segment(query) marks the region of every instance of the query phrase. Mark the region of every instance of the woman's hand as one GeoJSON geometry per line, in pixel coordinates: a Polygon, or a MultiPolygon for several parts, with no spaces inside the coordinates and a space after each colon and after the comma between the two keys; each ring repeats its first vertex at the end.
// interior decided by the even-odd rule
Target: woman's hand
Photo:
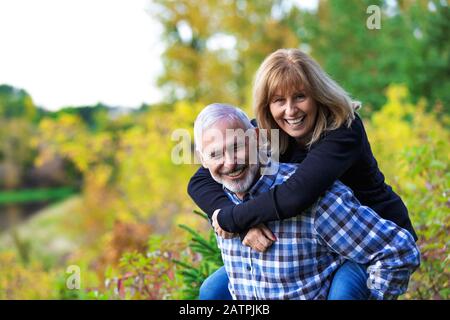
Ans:
{"type": "Polygon", "coordinates": [[[259,252],[264,252],[272,245],[276,238],[272,232],[268,227],[263,224],[261,224],[256,227],[250,229],[243,240],[242,243],[246,246],[250,247],[255,250],[259,252]]]}
{"type": "Polygon", "coordinates": [[[220,209],[216,209],[218,210],[215,210],[212,216],[212,225],[217,235],[225,239],[229,239],[237,236],[236,234],[227,232],[221,228],[217,220],[217,216],[220,211],[220,209]]]}

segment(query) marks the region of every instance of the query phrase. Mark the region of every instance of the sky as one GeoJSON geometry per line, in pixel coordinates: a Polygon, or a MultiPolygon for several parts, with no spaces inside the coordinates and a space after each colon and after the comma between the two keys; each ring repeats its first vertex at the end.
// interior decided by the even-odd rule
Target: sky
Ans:
{"type": "MultiPolygon", "coordinates": [[[[161,101],[162,95],[156,85],[157,76],[162,70],[161,55],[164,49],[160,36],[162,30],[160,26],[149,14],[150,0],[0,0],[0,84],[6,84],[26,90],[32,97],[36,105],[52,110],[67,106],[94,105],[100,102],[113,106],[138,107],[143,103],[149,104],[161,101]]],[[[314,8],[318,0],[291,0],[295,4],[308,9],[314,8]]]]}
{"type": "Polygon", "coordinates": [[[0,0],[0,84],[7,84],[24,89],[30,94],[36,104],[47,109],[54,110],[70,105],[91,105],[101,102],[114,106],[138,107],[143,103],[152,103],[161,100],[161,94],[156,87],[155,81],[158,74],[162,69],[160,58],[163,48],[159,40],[161,28],[150,16],[147,11],[149,3],[145,0],[0,0]]]}

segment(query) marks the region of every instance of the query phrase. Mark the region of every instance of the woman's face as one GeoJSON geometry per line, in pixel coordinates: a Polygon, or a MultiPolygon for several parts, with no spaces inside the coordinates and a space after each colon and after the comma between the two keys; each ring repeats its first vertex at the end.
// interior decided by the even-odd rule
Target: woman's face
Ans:
{"type": "Polygon", "coordinates": [[[276,91],[270,102],[270,111],[274,119],[280,128],[290,136],[296,139],[300,144],[304,145],[309,137],[313,130],[317,114],[317,108],[314,100],[310,97],[302,90],[298,90],[282,95],[280,91],[276,91]]]}

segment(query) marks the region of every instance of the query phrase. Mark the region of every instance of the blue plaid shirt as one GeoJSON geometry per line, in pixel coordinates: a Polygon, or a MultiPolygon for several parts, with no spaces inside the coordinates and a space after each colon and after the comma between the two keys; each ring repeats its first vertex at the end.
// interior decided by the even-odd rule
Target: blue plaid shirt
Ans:
{"type": "MultiPolygon", "coordinates": [[[[410,275],[420,265],[420,254],[413,238],[409,232],[399,227],[393,222],[383,219],[368,207],[361,205],[347,186],[337,181],[315,204],[294,218],[266,223],[278,238],[266,252],[260,253],[242,244],[239,237],[228,239],[217,237],[218,246],[221,250],[225,268],[229,278],[229,289],[234,299],[244,300],[267,299],[326,299],[333,274],[346,259],[368,266],[368,285],[373,299],[387,299],[394,298],[406,291],[410,275]]],[[[253,186],[245,198],[252,198],[284,182],[296,171],[298,165],[272,162],[273,175],[263,175],[253,186]]],[[[236,195],[224,188],[230,199],[237,204],[242,202],[236,195]]]]}

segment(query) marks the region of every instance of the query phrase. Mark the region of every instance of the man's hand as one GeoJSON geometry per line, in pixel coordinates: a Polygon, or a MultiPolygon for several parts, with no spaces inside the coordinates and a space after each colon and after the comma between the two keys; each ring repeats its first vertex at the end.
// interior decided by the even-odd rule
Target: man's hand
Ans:
{"type": "Polygon", "coordinates": [[[219,214],[220,209],[218,209],[214,211],[212,218],[212,225],[217,235],[225,239],[229,239],[235,237],[236,235],[237,234],[227,232],[221,228],[218,222],[217,218],[218,212],[219,214]]]}
{"type": "Polygon", "coordinates": [[[264,252],[272,245],[276,238],[270,229],[263,224],[261,224],[256,227],[250,229],[243,240],[242,243],[246,246],[250,247],[255,250],[259,252],[264,252]]]}

